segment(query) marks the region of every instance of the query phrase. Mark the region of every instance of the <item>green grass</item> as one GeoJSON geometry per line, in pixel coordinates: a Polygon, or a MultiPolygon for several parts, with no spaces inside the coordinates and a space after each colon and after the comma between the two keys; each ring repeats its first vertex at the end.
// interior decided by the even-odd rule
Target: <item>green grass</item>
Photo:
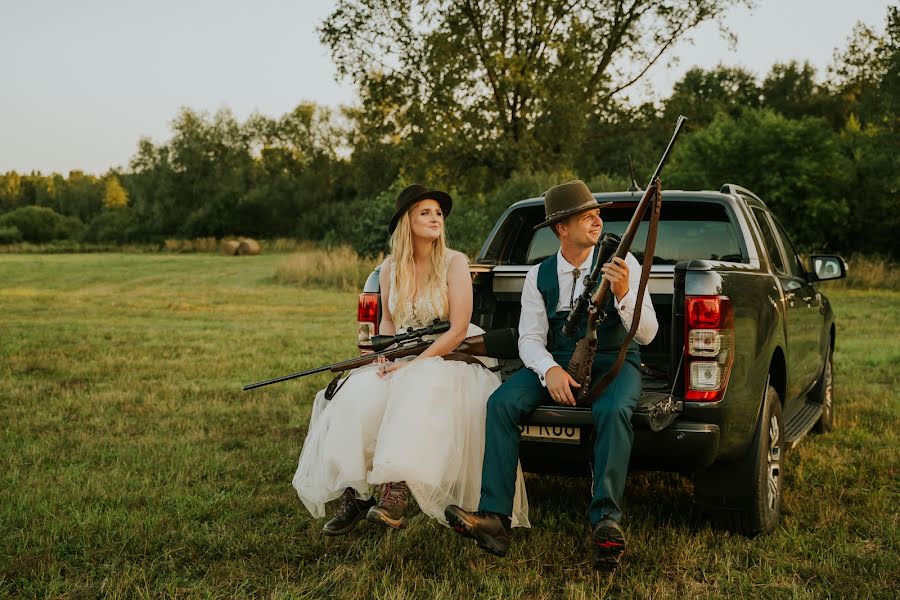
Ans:
{"type": "Polygon", "coordinates": [[[629,548],[623,567],[613,576],[596,574],[590,567],[585,518],[589,484],[583,479],[528,477],[533,530],[516,530],[510,555],[503,560],[484,555],[471,544],[418,513],[405,532],[387,532],[364,523],[351,536],[326,540],[295,496],[290,482],[306,429],[313,395],[328,379],[320,375],[243,394],[239,385],[354,355],[356,293],[312,290],[277,284],[273,277],[282,255],[230,258],[211,255],[96,254],[88,255],[0,255],[0,597],[141,597],[558,598],[623,597],[896,598],[900,571],[898,374],[900,363],[900,292],[825,289],[835,306],[839,331],[836,353],[836,429],[831,435],[807,437],[787,458],[784,517],[776,533],[753,540],[713,530],[691,504],[691,483],[672,474],[632,473],[624,502],[629,548]]]}

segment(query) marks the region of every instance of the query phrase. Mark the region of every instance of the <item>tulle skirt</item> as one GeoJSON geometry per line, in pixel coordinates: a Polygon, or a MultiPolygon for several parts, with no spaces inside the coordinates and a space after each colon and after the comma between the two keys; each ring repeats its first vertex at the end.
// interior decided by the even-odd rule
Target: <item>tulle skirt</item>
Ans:
{"type": "MultiPolygon", "coordinates": [[[[443,511],[447,505],[456,504],[467,510],[477,510],[480,495],[487,398],[501,384],[498,376],[480,366],[439,358],[429,358],[403,368],[382,379],[377,376],[377,366],[371,365],[354,370],[332,401],[325,400],[323,390],[316,395],[308,432],[292,484],[305,506],[314,517],[325,517],[324,503],[339,497],[347,487],[353,488],[360,499],[373,496],[375,485],[405,480],[421,511],[446,525],[443,511]]],[[[518,467],[512,525],[529,527],[524,479],[518,467]]]]}

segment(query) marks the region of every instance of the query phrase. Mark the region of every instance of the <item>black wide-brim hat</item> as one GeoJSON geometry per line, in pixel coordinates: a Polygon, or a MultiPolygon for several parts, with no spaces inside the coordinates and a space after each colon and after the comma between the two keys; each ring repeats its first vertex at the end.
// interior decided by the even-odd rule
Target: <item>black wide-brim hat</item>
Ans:
{"type": "Polygon", "coordinates": [[[452,198],[446,192],[435,190],[430,190],[422,184],[412,184],[400,192],[395,202],[395,213],[391,219],[389,227],[389,235],[393,233],[399,221],[405,212],[415,203],[424,200],[430,199],[438,201],[445,219],[452,209],[452,198]]]}
{"type": "Polygon", "coordinates": [[[545,220],[534,227],[535,230],[553,224],[573,215],[589,210],[599,208],[613,203],[605,202],[601,203],[596,200],[585,183],[580,180],[574,180],[564,184],[558,185],[551,188],[544,193],[545,220]]]}

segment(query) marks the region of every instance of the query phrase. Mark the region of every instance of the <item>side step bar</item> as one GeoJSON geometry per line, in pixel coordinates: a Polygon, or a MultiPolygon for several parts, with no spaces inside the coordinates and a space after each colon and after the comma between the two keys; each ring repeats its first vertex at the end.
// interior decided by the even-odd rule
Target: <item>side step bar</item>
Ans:
{"type": "Polygon", "coordinates": [[[822,412],[822,407],[819,403],[807,402],[802,409],[791,418],[785,425],[785,429],[784,436],[786,448],[791,449],[797,445],[812,428],[818,420],[822,412]]]}

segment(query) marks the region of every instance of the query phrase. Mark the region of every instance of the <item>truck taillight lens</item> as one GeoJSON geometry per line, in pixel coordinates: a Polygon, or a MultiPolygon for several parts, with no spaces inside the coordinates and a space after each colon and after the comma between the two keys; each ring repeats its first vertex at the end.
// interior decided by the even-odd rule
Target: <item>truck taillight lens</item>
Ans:
{"type": "Polygon", "coordinates": [[[687,296],[685,310],[685,401],[719,401],[723,397],[732,367],[734,346],[734,320],[732,304],[727,296],[687,296]]]}
{"type": "Polygon", "coordinates": [[[689,338],[688,343],[689,353],[693,356],[717,356],[721,348],[722,342],[722,336],[718,330],[694,329],[689,332],[689,338]]]}
{"type": "Polygon", "coordinates": [[[360,294],[358,302],[358,346],[360,350],[371,350],[371,337],[378,334],[378,322],[379,294],[371,292],[360,294]]]}

